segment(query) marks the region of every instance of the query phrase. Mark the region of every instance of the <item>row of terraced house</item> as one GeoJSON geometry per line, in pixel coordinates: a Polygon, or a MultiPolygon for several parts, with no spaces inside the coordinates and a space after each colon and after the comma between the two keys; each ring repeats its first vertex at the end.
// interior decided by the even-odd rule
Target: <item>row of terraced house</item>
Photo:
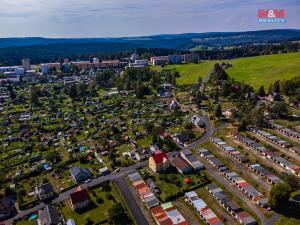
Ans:
{"type": "MultiPolygon", "coordinates": [[[[238,189],[242,191],[246,196],[255,202],[258,206],[263,207],[267,207],[268,205],[268,200],[263,194],[259,192],[252,186],[246,181],[236,173],[230,170],[225,167],[222,171],[219,170],[229,181],[236,185],[238,189]]],[[[199,152],[201,157],[206,158],[207,158],[207,154],[208,150],[204,149],[200,149],[199,152]]]]}
{"type": "Polygon", "coordinates": [[[188,222],[186,220],[179,211],[172,203],[173,202],[168,202],[160,205],[159,201],[147,185],[146,183],[137,171],[133,171],[135,172],[128,173],[128,176],[133,185],[138,192],[142,200],[151,211],[152,214],[155,220],[158,225],[188,225],[188,222]]]}
{"type": "Polygon", "coordinates": [[[212,142],[214,144],[219,148],[230,154],[233,157],[238,160],[238,161],[243,163],[248,161],[248,159],[241,153],[234,148],[230,146],[225,142],[222,139],[215,137],[210,138],[210,139],[212,142]]]}
{"type": "Polygon", "coordinates": [[[223,225],[222,221],[216,216],[216,215],[201,198],[199,198],[198,194],[194,191],[189,192],[185,193],[185,196],[188,201],[195,209],[199,215],[207,224],[212,225],[223,225]]]}
{"type": "Polygon", "coordinates": [[[259,175],[264,179],[268,181],[270,184],[275,185],[282,182],[282,180],[278,177],[272,173],[270,172],[262,166],[260,164],[256,163],[251,163],[253,164],[249,164],[249,168],[253,171],[259,175]]]}
{"type": "Polygon", "coordinates": [[[244,225],[256,225],[257,221],[234,201],[230,199],[226,193],[219,187],[216,184],[212,183],[206,186],[206,188],[211,194],[220,204],[222,206],[241,224],[244,225]]]}
{"type": "Polygon", "coordinates": [[[146,183],[142,178],[139,173],[135,171],[136,172],[129,173],[128,176],[133,185],[138,192],[142,200],[146,205],[149,208],[159,205],[159,201],[149,188],[146,183]]]}
{"type": "Polygon", "coordinates": [[[234,133],[233,136],[234,138],[243,143],[251,149],[255,151],[264,157],[265,157],[273,161],[282,167],[289,172],[297,176],[300,176],[300,167],[288,161],[282,157],[279,156],[275,153],[267,149],[258,143],[253,140],[242,135],[237,133],[234,133]]]}
{"type": "Polygon", "coordinates": [[[218,169],[218,171],[222,172],[223,171],[228,169],[221,160],[220,160],[216,157],[210,152],[206,149],[203,148],[199,150],[199,152],[200,156],[204,158],[213,166],[218,169]]]}
{"type": "Polygon", "coordinates": [[[291,138],[291,137],[296,139],[300,140],[300,133],[296,131],[290,129],[278,124],[273,123],[273,121],[269,120],[265,120],[264,122],[264,126],[268,127],[269,128],[273,129],[281,133],[285,136],[291,138]]]}
{"type": "Polygon", "coordinates": [[[250,130],[252,132],[272,142],[284,148],[288,148],[292,146],[291,143],[288,142],[278,137],[263,130],[259,129],[255,127],[251,127],[250,130]]]}

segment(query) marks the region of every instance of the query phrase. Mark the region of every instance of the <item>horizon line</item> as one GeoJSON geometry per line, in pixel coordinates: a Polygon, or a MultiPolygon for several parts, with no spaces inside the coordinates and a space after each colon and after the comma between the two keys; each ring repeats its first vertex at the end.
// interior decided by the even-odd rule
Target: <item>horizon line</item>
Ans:
{"type": "Polygon", "coordinates": [[[25,38],[23,39],[30,38],[34,38],[53,39],[109,39],[128,38],[136,38],[151,37],[169,35],[177,35],[196,34],[202,34],[221,33],[240,33],[249,32],[264,31],[283,30],[289,30],[300,31],[300,28],[279,28],[277,29],[262,29],[254,30],[234,31],[221,31],[201,32],[194,32],[174,33],[167,33],[143,35],[131,36],[121,36],[107,37],[104,36],[100,37],[56,37],[36,36],[18,36],[4,37],[0,37],[0,39],[20,39],[25,38]]]}

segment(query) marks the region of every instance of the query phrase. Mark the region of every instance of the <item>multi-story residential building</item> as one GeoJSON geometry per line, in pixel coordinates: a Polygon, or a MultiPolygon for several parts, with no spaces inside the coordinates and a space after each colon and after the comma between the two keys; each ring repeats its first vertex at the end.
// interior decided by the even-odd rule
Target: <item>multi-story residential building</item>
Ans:
{"type": "Polygon", "coordinates": [[[62,225],[62,218],[56,207],[55,207],[51,205],[47,205],[43,210],[40,210],[38,214],[39,214],[38,225],[62,225]]]}
{"type": "Polygon", "coordinates": [[[47,63],[48,70],[54,69],[58,70],[57,71],[61,69],[61,63],[47,63]]]}
{"type": "Polygon", "coordinates": [[[160,65],[165,64],[169,62],[169,57],[167,56],[154,56],[156,57],[151,57],[150,61],[152,65],[160,65]]]}
{"type": "Polygon", "coordinates": [[[180,64],[181,62],[181,55],[177,54],[172,54],[174,55],[168,55],[168,60],[169,64],[180,64]]]}
{"type": "Polygon", "coordinates": [[[149,166],[153,171],[157,173],[158,172],[163,172],[167,170],[170,166],[170,162],[166,153],[162,152],[163,153],[159,153],[152,155],[149,159],[149,166]]]}
{"type": "Polygon", "coordinates": [[[122,67],[122,63],[118,60],[101,60],[103,61],[99,63],[99,68],[107,69],[114,68],[118,68],[122,67]]]}
{"type": "Polygon", "coordinates": [[[135,62],[133,63],[129,63],[129,67],[140,68],[142,68],[148,66],[148,60],[146,59],[141,59],[139,60],[135,60],[135,62]]]}
{"type": "Polygon", "coordinates": [[[137,53],[133,53],[130,58],[131,61],[135,61],[139,59],[140,58],[138,54],[137,53]]]}
{"type": "Polygon", "coordinates": [[[83,208],[87,207],[90,203],[91,202],[90,199],[87,189],[83,189],[83,191],[80,187],[78,190],[70,195],[70,203],[71,207],[74,211],[83,209],[83,208]]]}
{"type": "Polygon", "coordinates": [[[18,75],[20,76],[24,74],[25,72],[24,68],[17,66],[7,66],[3,67],[0,67],[0,73],[6,74],[4,73],[10,72],[14,74],[12,75],[18,75]]]}
{"type": "Polygon", "coordinates": [[[95,64],[99,64],[100,60],[99,62],[99,58],[95,57],[93,59],[93,63],[95,64]]]}
{"type": "Polygon", "coordinates": [[[182,55],[182,59],[183,63],[197,63],[199,60],[199,55],[195,53],[187,53],[189,54],[184,54],[182,55]]]}
{"type": "Polygon", "coordinates": [[[36,194],[38,195],[39,199],[43,201],[44,200],[50,198],[54,195],[54,193],[51,183],[45,183],[47,184],[43,184],[37,188],[36,189],[36,194]]]}
{"type": "Polygon", "coordinates": [[[40,68],[42,73],[45,74],[49,73],[48,72],[48,68],[47,64],[43,64],[45,63],[41,64],[40,63],[40,68]]]}
{"type": "Polygon", "coordinates": [[[75,61],[77,62],[72,61],[71,64],[72,65],[76,66],[79,70],[89,70],[93,68],[94,64],[89,61],[75,61]]]}
{"type": "Polygon", "coordinates": [[[22,67],[23,67],[25,71],[28,70],[32,69],[31,68],[31,66],[30,59],[26,58],[27,59],[23,59],[22,62],[22,67]]]}

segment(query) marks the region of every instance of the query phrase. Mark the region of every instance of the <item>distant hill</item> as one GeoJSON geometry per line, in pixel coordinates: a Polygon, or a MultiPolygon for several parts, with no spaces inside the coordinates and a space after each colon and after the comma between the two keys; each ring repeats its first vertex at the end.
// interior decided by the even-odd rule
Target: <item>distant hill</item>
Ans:
{"type": "Polygon", "coordinates": [[[240,32],[222,32],[200,33],[170,34],[166,34],[138,37],[106,38],[43,38],[39,37],[19,38],[0,38],[0,66],[9,65],[14,65],[20,63],[22,58],[27,57],[31,59],[32,63],[36,63],[54,61],[60,60],[65,57],[73,59],[89,59],[95,56],[102,58],[112,58],[116,56],[124,57],[128,56],[128,53],[140,49],[146,49],[157,55],[172,53],[182,50],[201,49],[215,49],[221,47],[260,43],[271,43],[292,40],[300,40],[300,30],[285,29],[283,30],[268,30],[240,32]]]}
{"type": "Polygon", "coordinates": [[[22,58],[28,57],[32,59],[36,62],[40,62],[62,58],[70,56],[75,56],[76,54],[79,58],[81,55],[93,53],[111,53],[131,50],[137,48],[137,46],[133,44],[127,43],[118,43],[115,42],[111,43],[63,43],[49,44],[29,46],[24,46],[12,47],[4,48],[0,49],[0,61],[5,61],[6,58],[8,62],[12,59],[18,62],[20,62],[22,58]]]}
{"type": "Polygon", "coordinates": [[[61,44],[64,43],[80,43],[84,44],[91,43],[123,43],[135,46],[141,48],[165,48],[183,50],[190,49],[198,45],[209,46],[223,46],[244,44],[251,43],[258,43],[275,42],[287,40],[300,40],[300,30],[286,29],[280,29],[278,30],[264,30],[258,31],[236,32],[221,32],[199,33],[171,34],[154,35],[150,36],[132,37],[110,38],[45,38],[39,37],[17,38],[0,38],[0,48],[4,48],[20,46],[47,45],[61,44]]]}

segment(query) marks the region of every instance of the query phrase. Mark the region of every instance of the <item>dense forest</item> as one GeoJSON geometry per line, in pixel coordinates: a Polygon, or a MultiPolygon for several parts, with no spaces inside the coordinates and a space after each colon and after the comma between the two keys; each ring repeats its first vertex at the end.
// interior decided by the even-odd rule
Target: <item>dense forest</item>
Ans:
{"type": "MultiPolygon", "coordinates": [[[[56,44],[33,46],[27,46],[6,48],[2,48],[0,52],[0,66],[19,65],[23,58],[30,58],[33,64],[37,64],[43,62],[63,62],[63,58],[68,58],[71,60],[90,60],[94,57],[97,57],[101,59],[124,59],[134,52],[136,52],[144,58],[149,58],[154,55],[158,56],[178,53],[181,54],[186,53],[191,51],[181,51],[172,49],[158,48],[137,48],[136,46],[123,43],[76,43],[78,44],[70,43],[64,44],[56,44]]],[[[290,52],[295,52],[300,50],[300,42],[281,42],[283,43],[271,44],[256,44],[226,47],[218,47],[196,51],[199,55],[202,60],[217,59],[217,60],[251,56],[265,55],[290,52]]]]}

